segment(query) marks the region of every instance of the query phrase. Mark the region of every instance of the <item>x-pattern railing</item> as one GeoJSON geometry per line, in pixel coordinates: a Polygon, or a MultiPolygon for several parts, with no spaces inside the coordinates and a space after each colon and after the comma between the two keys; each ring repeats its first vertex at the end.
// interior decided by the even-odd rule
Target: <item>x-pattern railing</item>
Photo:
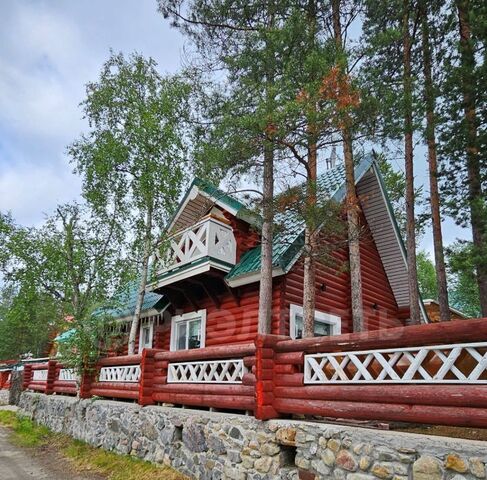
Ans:
{"type": "Polygon", "coordinates": [[[207,242],[208,222],[204,222],[190,229],[185,230],[179,239],[175,236],[170,242],[171,248],[170,257],[172,263],[186,263],[199,258],[207,254],[207,242]]]}
{"type": "Polygon", "coordinates": [[[76,381],[78,380],[78,376],[73,369],[66,369],[64,368],[59,371],[59,380],[64,381],[76,381]]]}
{"type": "Polygon", "coordinates": [[[127,366],[113,366],[103,367],[100,369],[99,380],[101,382],[139,382],[141,370],[139,365],[129,365],[127,366]]]}
{"type": "Polygon", "coordinates": [[[428,346],[411,348],[358,351],[316,354],[305,355],[304,384],[348,383],[487,383],[487,342],[466,344],[428,346]]]}
{"type": "Polygon", "coordinates": [[[48,371],[47,369],[40,369],[38,370],[33,370],[32,379],[34,381],[47,381],[48,371]]]}
{"type": "Polygon", "coordinates": [[[169,364],[168,371],[168,383],[241,383],[245,371],[245,367],[242,359],[235,359],[233,360],[225,360],[205,361],[174,363],[169,364]]]}
{"type": "Polygon", "coordinates": [[[218,260],[222,260],[230,264],[234,264],[236,259],[236,243],[232,228],[223,222],[211,217],[207,217],[190,227],[173,235],[169,240],[169,246],[167,251],[162,259],[162,272],[188,264],[204,257],[210,257],[218,260]]]}

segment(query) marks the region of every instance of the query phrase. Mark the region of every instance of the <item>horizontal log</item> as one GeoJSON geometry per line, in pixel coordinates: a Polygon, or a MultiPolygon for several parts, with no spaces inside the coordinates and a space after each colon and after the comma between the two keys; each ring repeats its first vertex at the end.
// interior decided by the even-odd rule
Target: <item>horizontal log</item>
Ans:
{"type": "Polygon", "coordinates": [[[76,387],[76,381],[69,381],[65,380],[61,381],[62,380],[57,380],[54,382],[54,386],[57,388],[58,387],[76,387]]]}
{"type": "Polygon", "coordinates": [[[138,354],[136,355],[130,355],[114,357],[108,357],[101,359],[98,363],[98,367],[113,366],[138,365],[141,362],[142,354],[138,354]]]}
{"type": "Polygon", "coordinates": [[[274,370],[275,374],[288,374],[299,373],[299,370],[297,366],[293,364],[278,364],[280,365],[275,365],[274,370]]]}
{"type": "Polygon", "coordinates": [[[76,395],[77,393],[77,388],[75,387],[59,387],[59,386],[54,388],[54,392],[56,393],[65,394],[69,394],[76,395]]]}
{"type": "Polygon", "coordinates": [[[245,373],[242,377],[242,384],[245,385],[255,385],[256,380],[255,375],[256,374],[250,373],[245,373]]]}
{"type": "Polygon", "coordinates": [[[238,345],[226,345],[195,349],[166,352],[157,352],[155,358],[159,360],[166,360],[170,362],[203,361],[208,360],[219,359],[244,358],[242,357],[253,355],[255,351],[255,345],[248,343],[246,344],[238,345]]]}
{"type": "Polygon", "coordinates": [[[309,353],[351,351],[377,349],[418,347],[420,346],[458,343],[477,342],[487,339],[487,319],[473,319],[471,320],[461,320],[409,326],[340,335],[336,336],[282,341],[276,345],[276,350],[280,353],[302,351],[309,353]]]}
{"type": "Polygon", "coordinates": [[[253,396],[229,396],[207,395],[177,394],[172,393],[158,392],[153,394],[153,399],[157,402],[161,402],[192,406],[207,407],[238,410],[253,410],[255,404],[253,396]]]}
{"type": "Polygon", "coordinates": [[[119,390],[134,391],[138,389],[139,383],[118,382],[92,382],[92,388],[97,388],[106,390],[111,389],[115,390],[119,390]]]}
{"type": "Polygon", "coordinates": [[[48,364],[47,362],[44,364],[31,364],[32,370],[47,370],[48,368],[48,364]]]}
{"type": "Polygon", "coordinates": [[[304,365],[304,352],[291,352],[287,353],[276,353],[274,356],[274,362],[277,364],[289,364],[304,365]]]}
{"type": "Polygon", "coordinates": [[[230,384],[226,385],[222,384],[168,384],[156,390],[158,392],[177,393],[200,394],[219,395],[250,396],[254,396],[254,387],[237,384],[230,384]]]}
{"type": "Polygon", "coordinates": [[[311,400],[303,400],[278,398],[274,400],[273,406],[279,413],[292,414],[313,415],[327,417],[361,420],[392,421],[470,427],[483,428],[487,427],[487,409],[483,408],[457,407],[421,405],[350,402],[311,400]]]}
{"type": "Polygon", "coordinates": [[[463,385],[454,386],[450,385],[383,385],[310,385],[297,387],[291,386],[275,386],[274,393],[276,398],[284,398],[308,400],[329,400],[373,403],[421,405],[456,406],[462,407],[464,406],[480,408],[487,408],[487,386],[463,385]]]}
{"type": "Polygon", "coordinates": [[[243,362],[246,367],[249,368],[250,368],[255,365],[256,360],[255,356],[247,356],[243,358],[243,362]]]}
{"type": "Polygon", "coordinates": [[[111,398],[134,399],[138,399],[138,390],[135,391],[117,390],[98,388],[91,388],[90,392],[92,396],[98,396],[111,398]]]}
{"type": "Polygon", "coordinates": [[[275,375],[273,380],[276,386],[303,386],[304,382],[304,374],[300,373],[296,373],[294,374],[283,374],[275,375]]]}

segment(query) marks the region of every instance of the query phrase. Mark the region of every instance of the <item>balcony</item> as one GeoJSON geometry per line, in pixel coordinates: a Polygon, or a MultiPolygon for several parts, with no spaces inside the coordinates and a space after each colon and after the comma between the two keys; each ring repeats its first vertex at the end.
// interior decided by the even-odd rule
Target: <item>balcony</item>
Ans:
{"type": "Polygon", "coordinates": [[[227,273],[236,264],[236,241],[231,226],[221,219],[208,215],[194,225],[176,233],[169,238],[167,248],[160,260],[162,266],[157,273],[157,288],[206,272],[213,268],[227,273]]]}

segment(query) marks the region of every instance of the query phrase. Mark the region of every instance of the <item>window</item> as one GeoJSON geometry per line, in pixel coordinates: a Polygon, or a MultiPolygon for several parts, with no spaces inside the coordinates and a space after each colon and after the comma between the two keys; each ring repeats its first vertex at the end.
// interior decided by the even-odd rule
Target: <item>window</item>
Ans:
{"type": "Polygon", "coordinates": [[[153,324],[154,326],[153,320],[143,319],[141,321],[139,337],[139,353],[145,348],[152,348],[153,344],[153,324]]]}
{"type": "Polygon", "coordinates": [[[171,336],[171,351],[200,348],[205,347],[206,315],[206,310],[200,310],[198,311],[172,317],[171,336]]]}
{"type": "MultiPolygon", "coordinates": [[[[341,333],[341,318],[337,316],[318,311],[315,311],[315,318],[314,331],[316,337],[338,335],[341,333]]],[[[293,339],[298,339],[302,338],[303,322],[303,307],[296,305],[290,305],[290,334],[293,339]]]]}

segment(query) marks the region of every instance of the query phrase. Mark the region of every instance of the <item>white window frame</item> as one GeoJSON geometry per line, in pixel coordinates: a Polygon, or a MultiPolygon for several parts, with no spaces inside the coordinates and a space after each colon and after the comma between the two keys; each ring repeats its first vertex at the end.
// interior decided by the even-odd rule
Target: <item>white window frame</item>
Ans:
{"type": "Polygon", "coordinates": [[[180,315],[173,316],[171,320],[171,334],[170,351],[176,351],[177,341],[177,324],[182,322],[186,323],[192,320],[201,319],[201,333],[200,348],[204,348],[206,341],[206,309],[201,309],[201,310],[190,312],[180,315]]]}
{"type": "MultiPolygon", "coordinates": [[[[331,334],[332,336],[341,334],[341,317],[327,313],[321,311],[315,310],[315,321],[322,323],[329,324],[331,327],[331,334]]],[[[290,304],[290,335],[292,339],[296,339],[296,315],[303,317],[303,307],[295,304],[290,304]]]]}
{"type": "Polygon", "coordinates": [[[141,353],[144,348],[153,348],[154,336],[154,320],[152,319],[147,318],[145,319],[141,319],[140,323],[139,332],[139,353],[141,353]],[[150,346],[148,346],[144,345],[143,338],[143,334],[144,328],[148,327],[149,325],[150,329],[150,346]]]}

